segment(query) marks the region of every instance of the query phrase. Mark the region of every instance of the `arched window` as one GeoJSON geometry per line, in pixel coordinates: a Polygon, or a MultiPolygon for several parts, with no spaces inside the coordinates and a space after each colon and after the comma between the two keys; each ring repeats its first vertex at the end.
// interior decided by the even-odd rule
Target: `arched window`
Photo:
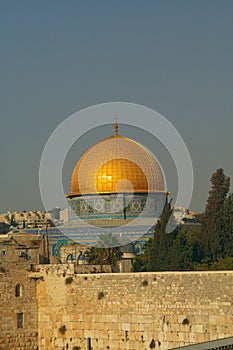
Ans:
{"type": "Polygon", "coordinates": [[[80,250],[80,255],[78,257],[78,261],[77,261],[79,265],[83,265],[86,264],[86,258],[85,254],[83,254],[80,250]]]}
{"type": "Polygon", "coordinates": [[[16,297],[20,297],[22,294],[22,288],[20,284],[17,284],[15,288],[15,295],[16,297]]]}
{"type": "Polygon", "coordinates": [[[68,254],[67,259],[66,257],[66,261],[69,263],[72,263],[75,259],[72,254],[68,254]]]}

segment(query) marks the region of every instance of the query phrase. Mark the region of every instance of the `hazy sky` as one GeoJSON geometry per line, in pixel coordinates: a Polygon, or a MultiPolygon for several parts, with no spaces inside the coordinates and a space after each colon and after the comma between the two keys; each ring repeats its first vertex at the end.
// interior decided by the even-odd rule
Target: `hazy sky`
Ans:
{"type": "MultiPolygon", "coordinates": [[[[38,172],[40,159],[45,143],[55,128],[68,116],[85,107],[104,102],[117,101],[133,102],[155,109],[173,123],[185,141],[191,155],[194,167],[195,183],[193,198],[190,208],[196,210],[203,210],[209,189],[209,177],[219,167],[223,167],[227,175],[233,179],[233,112],[233,2],[224,0],[220,1],[209,0],[143,1],[132,0],[124,1],[95,0],[91,1],[0,1],[0,128],[1,132],[0,143],[1,166],[0,175],[0,213],[9,210],[42,209],[38,181],[38,172]]],[[[76,152],[71,152],[72,159],[65,164],[72,164],[91,143],[94,139],[90,135],[82,143],[76,152]]],[[[64,169],[64,187],[68,190],[69,179],[72,169],[64,169]]]]}

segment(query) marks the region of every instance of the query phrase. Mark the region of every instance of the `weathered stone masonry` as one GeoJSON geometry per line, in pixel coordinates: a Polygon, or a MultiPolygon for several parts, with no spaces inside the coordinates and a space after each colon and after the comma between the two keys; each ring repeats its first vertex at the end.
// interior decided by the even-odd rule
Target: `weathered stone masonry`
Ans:
{"type": "Polygon", "coordinates": [[[30,269],[30,264],[26,262],[12,263],[6,262],[2,262],[0,266],[0,349],[9,350],[31,350],[38,349],[38,317],[37,288],[37,283],[35,279],[28,277],[28,272],[30,269]],[[17,319],[17,314],[22,313],[22,328],[18,328],[17,319]],[[20,296],[16,296],[16,286],[19,286],[18,292],[20,296]]]}
{"type": "Polygon", "coordinates": [[[166,349],[229,336],[233,335],[233,272],[182,272],[118,274],[87,274],[75,275],[66,266],[45,266],[36,274],[43,276],[44,280],[38,280],[39,340],[39,350],[61,349],[73,349],[74,346],[79,346],[82,350],[87,348],[87,337],[91,338],[93,349],[98,350],[111,349],[115,350],[122,349],[140,350],[149,349],[166,349]]]}
{"type": "Polygon", "coordinates": [[[119,350],[135,350],[166,349],[232,336],[233,332],[233,271],[211,272],[188,272],[101,274],[75,274],[73,264],[61,265],[37,265],[32,268],[28,262],[0,264],[0,350],[60,350],[87,349],[87,338],[91,337],[91,343],[93,350],[102,350],[106,349],[119,350]],[[18,313],[23,313],[23,328],[18,328],[17,317],[18,313]],[[15,295],[17,284],[21,287],[19,297],[15,295]]]}

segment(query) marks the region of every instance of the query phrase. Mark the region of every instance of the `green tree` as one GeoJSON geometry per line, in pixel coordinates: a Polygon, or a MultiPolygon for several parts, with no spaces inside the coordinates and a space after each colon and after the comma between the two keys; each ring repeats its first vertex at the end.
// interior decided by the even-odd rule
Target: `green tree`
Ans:
{"type": "Polygon", "coordinates": [[[171,200],[165,206],[160,218],[157,223],[155,227],[153,239],[150,247],[148,251],[148,260],[147,271],[156,271],[167,270],[171,264],[171,248],[174,232],[168,233],[166,232],[166,228],[171,217],[173,209],[171,205],[171,200]]]}
{"type": "Polygon", "coordinates": [[[152,238],[148,238],[150,239],[145,243],[144,248],[141,254],[134,259],[132,264],[132,268],[133,272],[143,272],[148,271],[149,257],[152,242],[152,238]]]}
{"type": "Polygon", "coordinates": [[[133,268],[148,271],[189,270],[195,269],[194,268],[195,263],[200,263],[203,257],[203,250],[201,244],[200,227],[194,227],[178,225],[175,222],[172,212],[174,211],[170,200],[165,207],[159,220],[158,221],[154,231],[154,236],[147,248],[143,257],[134,262],[138,264],[133,268]],[[169,234],[167,231],[170,223],[170,229],[174,227],[169,234]],[[143,266],[144,263],[145,269],[143,266]]]}
{"type": "Polygon", "coordinates": [[[107,264],[106,255],[106,253],[104,249],[102,248],[90,247],[85,253],[86,258],[88,263],[90,264],[99,265],[107,264]]]}
{"type": "Polygon", "coordinates": [[[97,243],[97,247],[105,250],[105,255],[106,253],[108,263],[111,265],[113,270],[116,266],[118,261],[120,260],[121,254],[119,246],[120,244],[117,238],[118,237],[113,236],[112,233],[107,233],[100,235],[97,243]]]}
{"type": "Polygon", "coordinates": [[[225,233],[223,237],[224,253],[225,256],[233,256],[233,194],[230,194],[226,200],[225,207],[225,217],[224,215],[225,223],[225,233]]]}
{"type": "Polygon", "coordinates": [[[0,234],[7,234],[5,233],[9,232],[10,226],[11,225],[9,225],[4,222],[0,222],[0,234]]]}
{"type": "Polygon", "coordinates": [[[208,270],[233,270],[233,257],[228,256],[228,257],[223,258],[219,258],[219,259],[213,262],[207,261],[209,262],[203,262],[199,264],[195,264],[194,267],[194,269],[199,271],[208,270]]]}
{"type": "Polygon", "coordinates": [[[230,256],[223,258],[221,258],[217,261],[213,262],[210,267],[210,270],[233,270],[233,257],[228,257],[230,256]]]}
{"type": "Polygon", "coordinates": [[[121,253],[119,245],[120,244],[117,238],[118,237],[113,236],[112,233],[106,233],[101,235],[100,234],[96,247],[92,247],[86,251],[85,255],[86,253],[88,263],[93,264],[110,264],[113,272],[117,271],[117,264],[121,257],[121,253]]]}
{"type": "Polygon", "coordinates": [[[203,258],[203,251],[201,245],[201,238],[200,231],[199,227],[179,226],[173,233],[173,240],[171,248],[171,255],[172,259],[170,268],[168,269],[175,270],[193,270],[196,263],[200,263],[203,258]]]}
{"type": "Polygon", "coordinates": [[[215,261],[219,258],[224,256],[225,243],[226,225],[226,210],[228,194],[230,186],[230,178],[225,175],[222,169],[217,169],[215,173],[211,176],[211,188],[207,202],[206,207],[201,219],[201,229],[203,237],[203,247],[206,257],[211,261],[215,261]]]}

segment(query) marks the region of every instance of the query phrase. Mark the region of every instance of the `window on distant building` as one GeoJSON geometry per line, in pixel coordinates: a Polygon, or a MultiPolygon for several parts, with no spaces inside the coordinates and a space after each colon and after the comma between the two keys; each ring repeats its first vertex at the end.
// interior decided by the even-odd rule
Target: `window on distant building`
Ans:
{"type": "Polygon", "coordinates": [[[18,313],[17,316],[17,328],[23,328],[23,313],[18,313]]]}
{"type": "Polygon", "coordinates": [[[22,293],[22,288],[20,284],[17,284],[15,288],[15,295],[16,297],[20,297],[22,293]]]}

